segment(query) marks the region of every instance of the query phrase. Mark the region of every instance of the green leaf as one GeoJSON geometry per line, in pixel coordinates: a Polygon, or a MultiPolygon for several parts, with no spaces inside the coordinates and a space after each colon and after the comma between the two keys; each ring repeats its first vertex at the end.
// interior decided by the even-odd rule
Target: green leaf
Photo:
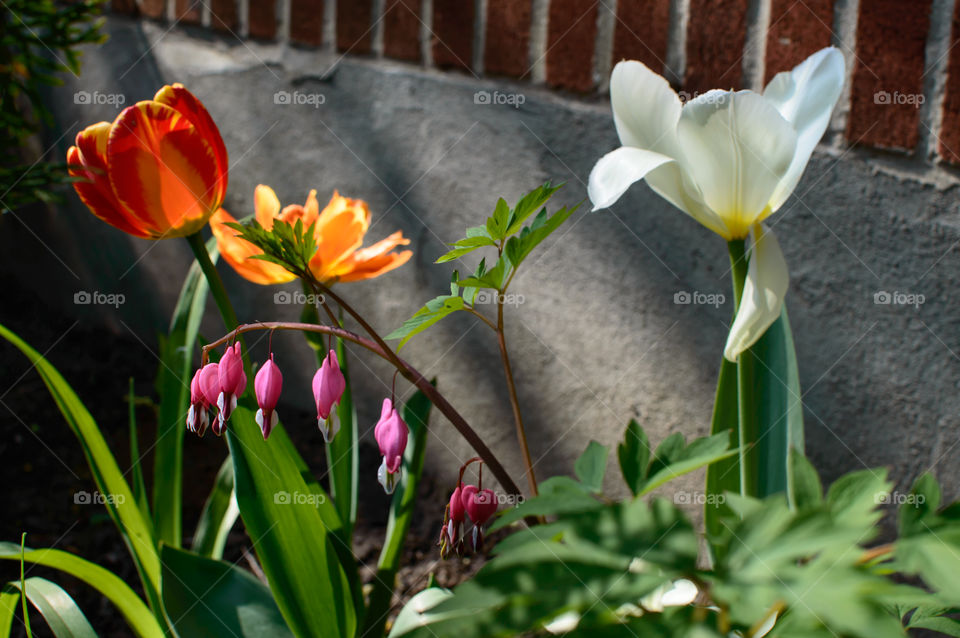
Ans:
{"type": "Polygon", "coordinates": [[[340,520],[343,524],[342,537],[347,544],[352,544],[352,532],[357,516],[359,449],[358,441],[359,437],[357,416],[352,398],[350,378],[348,368],[348,352],[343,341],[337,338],[336,345],[337,358],[346,383],[338,407],[340,430],[330,443],[326,446],[331,494],[340,520]]]}
{"type": "Polygon", "coordinates": [[[753,385],[756,404],[756,441],[743,441],[744,444],[755,443],[758,466],[757,484],[762,496],[783,492],[790,493],[790,486],[793,480],[790,474],[789,453],[792,448],[803,454],[804,448],[803,417],[799,377],[793,340],[785,306],[781,316],[751,348],[741,356],[741,366],[746,361],[753,365],[753,385]]]}
{"type": "Polygon", "coordinates": [[[104,503],[108,513],[116,525],[133,557],[152,609],[159,609],[159,577],[160,567],[151,522],[143,516],[109,446],[92,417],[75,393],[55,368],[36,351],[4,326],[0,325],[0,335],[20,350],[30,361],[42,379],[70,428],[79,441],[98,489],[105,496],[104,503]]]}
{"type": "Polygon", "coordinates": [[[510,208],[506,201],[499,197],[493,215],[486,221],[486,230],[490,237],[495,240],[500,240],[504,238],[510,221],[510,208]]]}
{"type": "Polygon", "coordinates": [[[548,182],[538,188],[523,196],[515,208],[512,216],[512,220],[506,232],[507,235],[511,235],[520,230],[527,218],[543,206],[557,190],[563,186],[563,184],[553,186],[548,182]]]}
{"type": "MultiPolygon", "coordinates": [[[[153,496],[153,520],[158,540],[178,547],[182,544],[182,502],[183,444],[185,433],[184,421],[189,403],[193,356],[197,335],[207,302],[208,284],[198,263],[194,260],[184,281],[171,320],[167,337],[161,341],[160,362],[157,380],[157,391],[160,398],[154,453],[153,496]]],[[[212,262],[216,263],[219,254],[215,238],[210,238],[206,247],[212,262]]]]}
{"type": "Polygon", "coordinates": [[[164,607],[178,635],[186,637],[195,636],[280,637],[293,636],[286,624],[268,587],[244,570],[232,564],[163,545],[161,549],[162,565],[162,594],[164,607]]]}
{"type": "MultiPolygon", "coordinates": [[[[98,591],[115,605],[135,634],[141,638],[163,638],[164,632],[147,606],[122,579],[106,569],[72,554],[54,549],[28,549],[23,556],[25,562],[57,569],[86,583],[98,591]]],[[[20,545],[0,541],[0,560],[21,561],[20,545]]]]}
{"type": "Polygon", "coordinates": [[[515,270],[533,250],[556,230],[579,208],[579,204],[571,208],[563,208],[548,217],[545,210],[539,214],[531,226],[523,231],[519,237],[518,247],[514,251],[510,258],[515,270]]]}
{"type": "Polygon", "coordinates": [[[389,613],[404,543],[415,512],[417,492],[422,475],[428,430],[428,423],[431,406],[429,399],[419,390],[403,406],[403,420],[411,431],[413,446],[408,445],[404,456],[402,476],[393,497],[385,538],[369,598],[370,602],[365,617],[364,636],[382,636],[389,613]]]}
{"type": "Polygon", "coordinates": [[[213,488],[207,498],[199,519],[192,543],[193,551],[203,556],[216,559],[222,558],[224,547],[229,533],[239,516],[239,512],[234,491],[233,461],[228,457],[224,461],[216,476],[213,488]]]}
{"type": "Polygon", "coordinates": [[[483,235],[479,236],[469,237],[459,240],[453,244],[453,249],[448,252],[437,259],[435,263],[443,263],[452,261],[481,247],[495,246],[496,242],[488,236],[483,235]]]}
{"type": "Polygon", "coordinates": [[[409,634],[418,628],[443,620],[434,616],[430,613],[433,608],[454,595],[451,590],[438,587],[429,587],[414,595],[401,610],[387,638],[393,638],[409,634]]]}
{"type": "MultiPolygon", "coordinates": [[[[901,537],[906,537],[930,531],[932,525],[928,521],[936,512],[939,507],[941,499],[941,492],[940,487],[935,478],[929,473],[924,473],[914,484],[908,497],[902,504],[899,510],[899,528],[901,537]]],[[[933,527],[938,526],[934,522],[933,527]]]]}
{"type": "MultiPolygon", "coordinates": [[[[716,505],[723,502],[725,493],[740,494],[740,465],[738,456],[734,455],[716,461],[708,465],[706,473],[706,485],[707,497],[704,510],[705,526],[708,536],[713,537],[722,531],[721,515],[725,512],[725,505],[716,505]]],[[[737,368],[737,364],[722,358],[715,397],[711,423],[711,435],[728,434],[733,447],[739,447],[737,368]]]]}
{"type": "Polygon", "coordinates": [[[646,433],[636,421],[632,418],[626,429],[623,442],[618,445],[618,459],[623,477],[628,487],[635,496],[639,493],[646,478],[650,455],[650,445],[646,433]]]}
{"type": "Polygon", "coordinates": [[[601,493],[606,469],[608,448],[592,440],[584,452],[575,462],[574,470],[577,477],[584,486],[594,493],[601,493]]]}
{"type": "Polygon", "coordinates": [[[0,588],[0,636],[7,637],[11,635],[13,623],[20,601],[20,594],[18,589],[10,588],[0,588]]]}
{"type": "Polygon", "coordinates": [[[465,308],[465,303],[462,297],[451,295],[443,295],[430,301],[409,319],[405,321],[403,325],[386,336],[385,340],[400,340],[397,349],[398,351],[414,336],[451,314],[465,308]]]}
{"type": "Polygon", "coordinates": [[[801,510],[811,507],[819,506],[823,500],[823,489],[817,472],[808,459],[800,452],[792,448],[789,453],[793,479],[791,501],[795,507],[801,510]]]}
{"type": "MultiPolygon", "coordinates": [[[[729,434],[722,432],[712,436],[695,439],[688,445],[684,445],[683,435],[674,435],[665,440],[657,449],[648,467],[648,475],[638,495],[645,495],[669,481],[695,470],[737,454],[738,449],[730,449],[729,434]]],[[[715,508],[720,501],[714,501],[712,506],[715,508]]],[[[707,498],[707,504],[711,507],[711,501],[707,498]]]]}
{"type": "Polygon", "coordinates": [[[131,376],[129,380],[128,401],[128,421],[130,445],[131,473],[132,488],[134,499],[140,509],[142,516],[146,519],[150,518],[150,508],[143,474],[137,433],[136,412],[136,398],[134,392],[134,380],[131,376]]]}
{"type": "Polygon", "coordinates": [[[297,462],[285,446],[285,432],[276,429],[265,442],[247,405],[240,405],[232,416],[227,438],[234,464],[237,500],[244,523],[279,607],[288,625],[296,636],[353,636],[356,629],[357,617],[348,579],[332,545],[331,535],[318,510],[326,501],[320,502],[319,496],[305,481],[297,462]]]}
{"type": "Polygon", "coordinates": [[[22,583],[18,581],[12,581],[5,586],[6,591],[16,590],[26,594],[26,598],[40,613],[56,638],[98,638],[89,622],[70,595],[58,585],[48,580],[38,577],[31,577],[22,583]]]}

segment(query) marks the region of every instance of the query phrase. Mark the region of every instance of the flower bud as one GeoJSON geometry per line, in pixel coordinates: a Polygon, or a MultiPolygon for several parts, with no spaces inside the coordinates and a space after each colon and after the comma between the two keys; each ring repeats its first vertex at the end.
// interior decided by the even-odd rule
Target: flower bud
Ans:
{"type": "Polygon", "coordinates": [[[380,419],[375,427],[375,438],[378,443],[383,459],[381,466],[378,471],[378,480],[388,494],[393,492],[400,474],[403,455],[406,447],[408,435],[408,429],[393,406],[391,399],[387,398],[383,401],[380,419]]]}
{"type": "Polygon", "coordinates": [[[256,415],[256,422],[260,426],[265,441],[279,420],[275,409],[280,397],[282,385],[282,375],[280,369],[275,363],[271,352],[270,358],[262,365],[255,378],[254,389],[259,409],[256,415]]]}
{"type": "Polygon", "coordinates": [[[346,386],[346,381],[341,371],[335,351],[331,349],[313,378],[312,386],[318,417],[318,426],[323,434],[325,441],[329,443],[336,434],[339,424],[337,413],[333,409],[340,401],[346,386]]]}

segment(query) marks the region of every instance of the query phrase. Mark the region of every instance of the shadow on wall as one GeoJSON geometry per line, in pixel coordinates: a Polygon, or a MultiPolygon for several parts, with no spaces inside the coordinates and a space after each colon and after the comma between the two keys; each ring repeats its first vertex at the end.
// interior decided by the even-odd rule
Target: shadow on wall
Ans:
{"type": "MultiPolygon", "coordinates": [[[[184,81],[207,105],[223,134],[232,162],[226,208],[238,218],[252,213],[252,191],[258,182],[273,185],[283,203],[301,203],[311,187],[323,202],[334,191],[368,200],[374,216],[368,242],[399,229],[413,239],[414,261],[379,280],[342,287],[341,291],[385,334],[448,286],[451,266],[431,264],[454,239],[489,213],[499,195],[511,201],[546,180],[567,181],[558,202],[570,205],[586,197],[585,179],[597,158],[618,144],[607,107],[560,101],[526,85],[498,85],[347,58],[325,82],[315,80],[320,59],[277,47],[200,41],[176,29],[165,35],[160,26],[110,18],[110,43],[86,55],[83,77],[52,93],[59,119],[59,156],[80,127],[116,115],[111,104],[76,104],[74,90],[123,95],[127,104],[150,97],[163,82],[184,81]],[[525,95],[522,104],[483,104],[473,98],[478,89],[525,95]],[[207,52],[217,64],[184,65],[185,50],[207,52]],[[324,97],[278,104],[277,91],[324,97]]],[[[918,474],[932,465],[949,490],[957,468],[948,452],[957,437],[960,332],[948,292],[956,286],[955,227],[946,223],[954,213],[951,193],[872,174],[865,162],[816,156],[795,195],[773,219],[793,276],[788,302],[797,341],[811,455],[828,478],[863,465],[890,465],[896,477],[918,474]],[[875,304],[874,293],[923,292],[924,305],[875,304]]],[[[513,286],[525,301],[507,312],[508,334],[535,460],[540,477],[566,472],[591,438],[612,446],[631,417],[638,418],[655,442],[676,430],[691,435],[707,432],[717,370],[731,310],[725,248],[720,240],[640,185],[611,210],[591,215],[588,204],[532,260],[513,286]],[[682,303],[708,295],[714,303],[682,303]]],[[[88,214],[72,195],[58,211],[2,220],[0,270],[49,292],[51,305],[65,313],[138,334],[146,346],[137,356],[151,357],[156,331],[163,329],[191,257],[184,241],[142,242],[111,229],[88,214]],[[87,290],[124,293],[126,304],[98,309],[73,305],[75,291],[87,290]]],[[[454,317],[409,345],[403,354],[448,392],[450,399],[512,467],[521,467],[495,343],[474,317],[454,317]]],[[[299,308],[273,302],[277,288],[253,286],[227,271],[226,282],[245,320],[296,319],[299,308]]],[[[286,379],[285,399],[309,407],[313,357],[293,336],[275,341],[286,379]]],[[[361,423],[373,428],[381,396],[389,392],[390,371],[378,361],[353,357],[361,423]]],[[[450,477],[471,453],[449,428],[439,423],[430,458],[450,477]]],[[[222,331],[211,306],[202,332],[210,340],[222,331]]],[[[265,357],[265,344],[251,340],[257,360],[265,357]]],[[[473,256],[454,266],[463,272],[477,265],[473,256]]]]}

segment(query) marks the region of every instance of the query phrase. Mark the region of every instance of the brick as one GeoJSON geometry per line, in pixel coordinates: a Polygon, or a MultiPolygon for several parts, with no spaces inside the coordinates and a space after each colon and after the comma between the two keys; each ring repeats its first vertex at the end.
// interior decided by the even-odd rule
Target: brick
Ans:
{"type": "Polygon", "coordinates": [[[111,0],[110,7],[111,11],[115,13],[127,15],[136,15],[138,11],[136,0],[111,0]]]}
{"type": "Polygon", "coordinates": [[[943,105],[942,122],[938,150],[941,157],[952,164],[960,164],[960,45],[960,4],[955,6],[952,22],[950,48],[947,70],[947,80],[943,105]]]}
{"type": "Polygon", "coordinates": [[[594,0],[554,0],[550,3],[547,32],[546,73],[547,83],[553,86],[579,92],[587,92],[594,87],[593,66],[596,37],[598,3],[594,0]]]}
{"type": "Polygon", "coordinates": [[[372,31],[372,0],[338,0],[336,12],[337,16],[337,47],[339,51],[360,54],[369,53],[371,49],[372,31]]]}
{"type": "Polygon", "coordinates": [[[470,69],[472,65],[474,30],[474,8],[472,3],[461,0],[434,0],[432,52],[434,63],[441,68],[459,68],[470,69]]]}
{"type": "Polygon", "coordinates": [[[165,7],[166,5],[165,0],[138,0],[139,10],[141,14],[149,18],[160,19],[165,17],[166,11],[165,7]]]}
{"type": "Polygon", "coordinates": [[[295,42],[312,46],[319,46],[322,42],[324,8],[323,0],[291,0],[290,9],[290,39],[295,42]]]}
{"type": "Polygon", "coordinates": [[[175,16],[178,21],[182,23],[199,23],[201,20],[201,13],[202,5],[200,0],[175,0],[175,16]]]}
{"type": "Polygon", "coordinates": [[[249,0],[248,11],[249,36],[253,38],[268,40],[276,38],[277,22],[276,9],[274,0],[249,0]]]}
{"type": "Polygon", "coordinates": [[[233,32],[238,28],[238,14],[236,0],[210,0],[211,16],[211,27],[216,30],[233,32]]]}
{"type": "Polygon", "coordinates": [[[665,70],[669,34],[670,0],[650,0],[646,2],[618,2],[614,32],[613,57],[614,63],[624,60],[638,60],[660,74],[665,70]]]}
{"type": "Polygon", "coordinates": [[[742,88],[742,64],[746,33],[746,21],[748,0],[691,0],[687,37],[687,65],[684,86],[687,91],[696,94],[715,88],[736,89],[742,88]]]}
{"type": "Polygon", "coordinates": [[[532,0],[488,0],[484,58],[484,68],[486,73],[516,77],[525,77],[530,71],[529,57],[530,35],[532,15],[532,0]]]}
{"type": "Polygon", "coordinates": [[[421,60],[420,37],[421,21],[419,17],[420,4],[419,0],[386,0],[384,6],[384,55],[392,58],[417,62],[421,60]]]}
{"type": "Polygon", "coordinates": [[[857,28],[856,58],[852,84],[851,103],[847,132],[848,139],[855,143],[881,147],[912,150],[918,142],[919,109],[915,103],[922,94],[926,37],[929,29],[932,0],[912,0],[909,4],[898,0],[873,0],[860,4],[857,28]]]}
{"type": "Polygon", "coordinates": [[[811,54],[831,44],[833,17],[833,0],[805,0],[801,2],[794,0],[772,0],[770,23],[767,36],[765,68],[766,82],[777,73],[791,69],[811,54]]]}

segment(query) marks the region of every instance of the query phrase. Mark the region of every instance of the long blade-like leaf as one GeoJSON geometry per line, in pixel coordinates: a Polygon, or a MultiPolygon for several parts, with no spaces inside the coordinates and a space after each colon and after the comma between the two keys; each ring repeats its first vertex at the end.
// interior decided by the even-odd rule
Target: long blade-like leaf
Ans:
{"type": "Polygon", "coordinates": [[[187,638],[205,636],[230,636],[256,638],[283,638],[292,636],[268,588],[248,572],[230,563],[203,557],[193,553],[163,545],[160,550],[163,568],[162,594],[165,611],[177,635],[187,638]]]}
{"type": "Polygon", "coordinates": [[[123,475],[107,443],[93,418],[73,390],[56,369],[35,350],[4,326],[0,325],[0,335],[20,350],[31,362],[40,375],[71,430],[80,442],[97,487],[104,496],[103,501],[109,515],[117,526],[129,549],[136,565],[152,609],[159,610],[159,587],[160,567],[151,522],[144,518],[123,475]]]}
{"type": "MultiPolygon", "coordinates": [[[[183,460],[184,420],[188,406],[193,352],[200,323],[205,310],[208,293],[208,284],[198,263],[194,261],[183,284],[171,321],[168,335],[162,341],[157,387],[160,399],[154,457],[153,500],[153,518],[158,540],[179,547],[182,541],[182,466],[183,460]]],[[[206,246],[212,262],[216,263],[218,252],[215,239],[211,239],[206,246]]]]}
{"type": "Polygon", "coordinates": [[[404,457],[403,470],[400,484],[394,495],[383,546],[378,563],[378,570],[373,582],[362,636],[383,636],[405,539],[413,516],[419,482],[422,475],[431,403],[423,393],[419,391],[404,404],[403,419],[413,433],[413,446],[408,446],[404,457]]]}
{"type": "Polygon", "coordinates": [[[150,514],[146,488],[144,480],[138,438],[136,415],[136,399],[134,391],[134,380],[131,376],[129,381],[128,402],[128,419],[130,446],[130,456],[131,466],[130,473],[134,498],[144,518],[149,518],[150,514]]]}
{"type": "MultiPolygon", "coordinates": [[[[93,587],[114,604],[135,634],[141,638],[163,638],[164,632],[146,605],[123,580],[108,570],[75,555],[56,549],[28,549],[23,554],[23,560],[27,563],[53,568],[75,577],[93,587]]],[[[21,547],[17,544],[0,542],[0,560],[21,561],[21,547]]]]}
{"type": "Polygon", "coordinates": [[[7,584],[7,589],[20,591],[26,594],[26,598],[39,612],[56,638],[98,638],[89,622],[70,595],[58,585],[48,580],[38,577],[32,577],[23,582],[13,581],[7,584]]]}
{"type": "Polygon", "coordinates": [[[352,637],[356,629],[357,618],[349,583],[329,537],[330,533],[318,512],[315,494],[305,481],[298,466],[275,433],[265,442],[249,408],[241,405],[233,414],[227,436],[234,465],[237,500],[243,521],[278,605],[289,627],[297,637],[352,637]]]}
{"type": "MultiPolygon", "coordinates": [[[[718,534],[723,530],[720,521],[724,499],[719,496],[726,492],[740,493],[740,481],[739,455],[734,455],[714,462],[708,466],[706,474],[706,487],[708,498],[705,499],[705,526],[709,536],[718,534]]],[[[737,365],[724,358],[720,370],[714,404],[711,426],[711,435],[728,432],[731,438],[731,447],[739,447],[738,413],[737,365]]]]}
{"type": "Polygon", "coordinates": [[[216,559],[222,558],[227,536],[239,515],[234,489],[233,461],[228,457],[223,463],[216,477],[214,485],[201,513],[193,539],[193,550],[200,555],[216,559]]]}
{"type": "Polygon", "coordinates": [[[357,513],[358,455],[358,430],[357,417],[352,397],[348,370],[347,351],[342,341],[338,339],[336,343],[337,358],[344,376],[347,382],[338,407],[340,430],[326,448],[328,461],[331,495],[345,529],[344,537],[350,544],[357,513]]]}

